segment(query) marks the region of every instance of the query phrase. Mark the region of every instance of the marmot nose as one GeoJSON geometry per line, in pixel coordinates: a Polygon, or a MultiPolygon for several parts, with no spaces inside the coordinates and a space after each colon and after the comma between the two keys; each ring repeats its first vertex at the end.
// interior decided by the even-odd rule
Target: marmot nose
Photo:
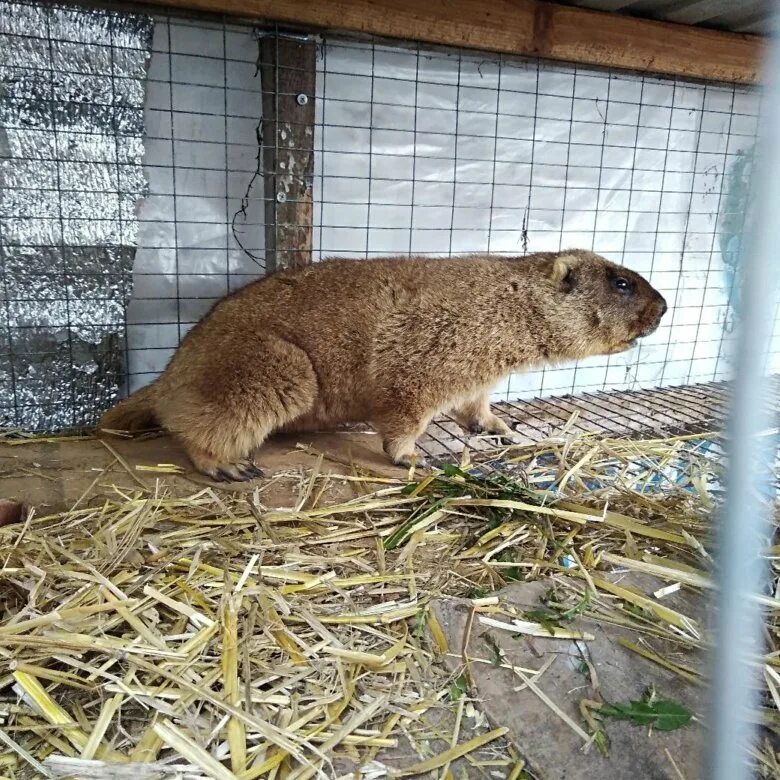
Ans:
{"type": "Polygon", "coordinates": [[[668,307],[666,301],[662,297],[661,309],[660,316],[663,317],[666,313],[668,311],[668,307]]]}

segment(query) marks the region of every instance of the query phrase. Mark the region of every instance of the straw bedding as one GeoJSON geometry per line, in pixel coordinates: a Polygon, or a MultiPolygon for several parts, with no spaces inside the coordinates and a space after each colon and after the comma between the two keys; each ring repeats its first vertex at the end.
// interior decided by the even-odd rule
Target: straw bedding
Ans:
{"type": "MultiPolygon", "coordinates": [[[[166,466],[150,468],[132,492],[114,489],[112,500],[93,506],[88,495],[72,510],[0,527],[0,777],[301,778],[349,776],[355,766],[366,776],[527,777],[521,746],[508,744],[501,724],[488,724],[461,678],[447,672],[442,657],[455,654],[428,604],[443,595],[472,599],[474,614],[534,635],[577,636],[577,615],[631,627],[637,639],[627,646],[690,682],[704,682],[699,659],[711,640],[707,627],[664,604],[664,595],[677,590],[712,591],[710,522],[720,497],[718,435],[646,441],[608,440],[584,436],[488,453],[424,478],[388,480],[360,472],[337,476],[321,472],[278,474],[273,479],[294,485],[298,499],[286,508],[265,506],[266,484],[245,495],[204,488],[186,497],[174,496],[166,485],[166,466]],[[559,621],[514,613],[492,595],[508,582],[549,577],[552,584],[565,573],[567,584],[557,589],[559,621]],[[652,574],[666,584],[656,592],[640,593],[604,576],[615,568],[652,574]],[[673,641],[678,652],[672,657],[653,653],[653,640],[673,641]]],[[[770,586],[765,594],[767,650],[756,655],[765,737],[753,751],[754,764],[764,777],[778,776],[777,756],[768,737],[778,730],[780,701],[779,602],[770,586]]],[[[577,726],[593,741],[593,720],[583,719],[577,726]]],[[[780,548],[767,541],[766,555],[774,565],[780,548]]]]}

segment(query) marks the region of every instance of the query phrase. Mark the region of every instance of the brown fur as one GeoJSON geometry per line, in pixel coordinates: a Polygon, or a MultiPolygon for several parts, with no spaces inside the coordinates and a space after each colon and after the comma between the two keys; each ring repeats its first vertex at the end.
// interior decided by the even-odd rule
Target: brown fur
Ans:
{"type": "Polygon", "coordinates": [[[395,463],[408,464],[414,456],[415,442],[435,414],[448,409],[465,428],[510,436],[511,430],[489,410],[489,389],[511,371],[622,351],[657,327],[667,305],[662,297],[640,276],[590,252],[573,250],[510,259],[484,255],[448,259],[400,258],[325,261],[302,270],[275,274],[222,299],[185,338],[161,377],[105,414],[100,429],[137,430],[159,425],[178,437],[198,470],[219,479],[247,479],[259,473],[250,458],[272,431],[321,428],[349,422],[369,422],[383,435],[385,450],[395,463]],[[618,290],[617,278],[628,281],[629,291],[618,290]]]}

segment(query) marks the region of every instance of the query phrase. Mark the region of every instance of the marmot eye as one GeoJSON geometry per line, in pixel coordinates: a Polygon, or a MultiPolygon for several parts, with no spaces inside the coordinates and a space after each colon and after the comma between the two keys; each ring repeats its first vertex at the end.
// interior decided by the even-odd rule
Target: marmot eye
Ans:
{"type": "Polygon", "coordinates": [[[630,282],[626,279],[622,277],[617,277],[612,280],[612,284],[614,288],[618,291],[622,293],[626,293],[630,292],[632,286],[630,282]]]}

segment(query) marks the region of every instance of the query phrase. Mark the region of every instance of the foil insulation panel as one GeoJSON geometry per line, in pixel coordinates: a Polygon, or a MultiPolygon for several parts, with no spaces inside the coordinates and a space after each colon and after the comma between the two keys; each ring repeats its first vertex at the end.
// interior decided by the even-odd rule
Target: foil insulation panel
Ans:
{"type": "Polygon", "coordinates": [[[138,231],[136,209],[147,188],[143,167],[144,103],[154,21],[149,17],[54,5],[0,2],[0,234],[0,426],[33,431],[56,431],[91,425],[119,394],[124,368],[126,310],[130,295],[138,231]]]}

